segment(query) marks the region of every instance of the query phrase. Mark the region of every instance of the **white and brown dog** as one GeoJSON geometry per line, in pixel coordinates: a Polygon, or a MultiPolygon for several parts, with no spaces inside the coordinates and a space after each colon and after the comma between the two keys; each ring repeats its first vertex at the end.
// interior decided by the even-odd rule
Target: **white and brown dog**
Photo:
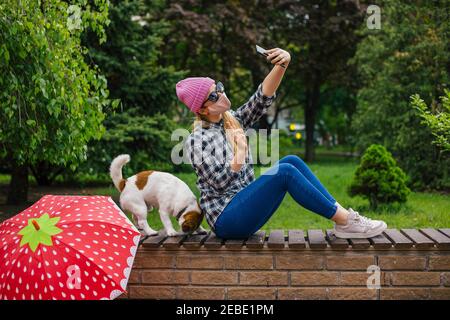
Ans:
{"type": "Polygon", "coordinates": [[[139,229],[146,235],[151,236],[159,233],[150,227],[147,221],[147,213],[156,207],[159,210],[160,218],[164,226],[167,236],[175,236],[194,233],[201,234],[207,233],[205,229],[200,225],[204,216],[201,210],[198,202],[195,196],[186,183],[181,180],[170,173],[150,170],[141,172],[126,179],[122,178],[122,167],[130,161],[130,155],[124,154],[116,157],[112,162],[110,168],[110,174],[114,184],[120,192],[120,202],[122,209],[130,211],[133,215],[133,218],[139,229]],[[170,215],[175,216],[180,226],[182,231],[178,232],[175,230],[170,219],[170,215]]]}

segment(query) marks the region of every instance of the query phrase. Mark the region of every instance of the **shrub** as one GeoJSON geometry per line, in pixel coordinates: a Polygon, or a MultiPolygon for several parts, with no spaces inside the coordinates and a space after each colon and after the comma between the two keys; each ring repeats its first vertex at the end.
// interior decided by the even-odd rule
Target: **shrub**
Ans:
{"type": "Polygon", "coordinates": [[[159,113],[153,116],[144,116],[137,114],[135,109],[129,109],[127,112],[112,114],[105,121],[106,131],[103,137],[98,141],[94,141],[89,144],[87,161],[80,166],[77,173],[82,173],[100,177],[109,175],[109,167],[111,162],[118,154],[128,153],[131,157],[131,162],[124,167],[124,175],[129,176],[143,170],[149,170],[174,171],[174,166],[170,156],[172,147],[176,143],[170,140],[172,131],[176,128],[176,123],[165,115],[159,113]]]}
{"type": "Polygon", "coordinates": [[[376,208],[381,203],[406,202],[410,190],[407,186],[407,176],[397,164],[390,152],[388,152],[384,146],[376,144],[372,144],[365,152],[362,157],[360,165],[356,170],[354,178],[347,191],[351,196],[360,195],[368,199],[372,208],[376,208]]]}

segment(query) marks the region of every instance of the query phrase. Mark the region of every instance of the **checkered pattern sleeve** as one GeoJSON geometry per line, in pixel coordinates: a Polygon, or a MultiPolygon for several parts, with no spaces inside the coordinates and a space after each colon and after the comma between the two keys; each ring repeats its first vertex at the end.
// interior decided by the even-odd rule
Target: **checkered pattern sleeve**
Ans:
{"type": "Polygon", "coordinates": [[[250,98],[246,103],[241,106],[235,111],[234,115],[241,120],[244,130],[250,127],[265,114],[270,106],[277,95],[275,91],[274,96],[264,96],[262,89],[262,83],[260,83],[256,91],[250,98]]]}
{"type": "Polygon", "coordinates": [[[221,134],[217,134],[213,135],[209,134],[194,134],[187,140],[186,147],[192,166],[200,179],[219,192],[225,191],[230,184],[234,179],[238,179],[241,171],[235,172],[231,170],[230,161],[226,159],[225,153],[226,151],[225,147],[226,142],[221,134]]]}

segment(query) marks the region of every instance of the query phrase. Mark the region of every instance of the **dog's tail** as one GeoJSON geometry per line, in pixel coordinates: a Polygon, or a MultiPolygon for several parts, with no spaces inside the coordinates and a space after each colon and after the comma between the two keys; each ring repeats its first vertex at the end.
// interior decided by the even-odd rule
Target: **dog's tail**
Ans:
{"type": "Polygon", "coordinates": [[[121,192],[124,188],[126,183],[126,179],[123,179],[122,174],[122,167],[127,163],[130,161],[130,156],[127,154],[123,154],[118,156],[112,161],[110,168],[110,175],[116,188],[121,192]]]}

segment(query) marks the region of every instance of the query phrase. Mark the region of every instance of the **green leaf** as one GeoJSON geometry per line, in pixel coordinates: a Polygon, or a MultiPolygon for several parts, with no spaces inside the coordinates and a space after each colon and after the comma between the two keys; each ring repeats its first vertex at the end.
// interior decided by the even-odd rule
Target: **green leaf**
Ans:
{"type": "Polygon", "coordinates": [[[34,120],[29,119],[29,120],[26,121],[26,123],[30,126],[35,126],[36,125],[36,121],[34,120]]]}

